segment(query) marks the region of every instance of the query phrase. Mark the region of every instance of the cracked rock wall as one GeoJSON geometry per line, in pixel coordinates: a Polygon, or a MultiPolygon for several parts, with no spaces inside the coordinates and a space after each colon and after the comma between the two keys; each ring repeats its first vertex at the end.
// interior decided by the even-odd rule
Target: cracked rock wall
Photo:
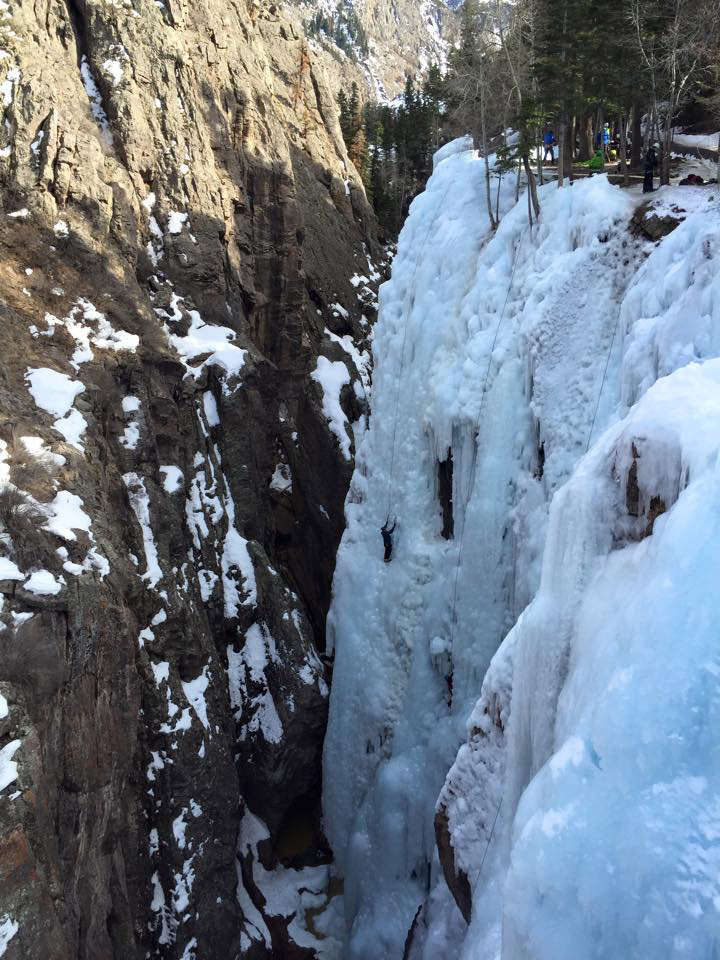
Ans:
{"type": "Polygon", "coordinates": [[[367,342],[381,266],[371,211],[342,142],[332,97],[305,41],[272,5],[238,2],[38,0],[0,5],[0,311],[3,334],[0,380],[0,934],[8,960],[313,956],[292,945],[282,922],[260,934],[238,899],[237,836],[243,809],[251,809],[269,828],[265,867],[278,860],[276,841],[295,803],[317,798],[329,676],[321,658],[331,579],[354,452],[352,425],[366,418],[367,342]]]}

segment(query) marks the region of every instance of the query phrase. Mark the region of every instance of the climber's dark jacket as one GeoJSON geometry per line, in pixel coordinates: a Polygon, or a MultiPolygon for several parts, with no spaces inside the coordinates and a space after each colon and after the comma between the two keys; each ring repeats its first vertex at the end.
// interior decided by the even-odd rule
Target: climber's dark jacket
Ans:
{"type": "Polygon", "coordinates": [[[389,521],[388,517],[380,532],[383,540],[384,548],[384,562],[390,562],[391,558],[393,545],[392,540],[392,534],[396,526],[396,521],[394,521],[392,527],[388,527],[389,521]]]}

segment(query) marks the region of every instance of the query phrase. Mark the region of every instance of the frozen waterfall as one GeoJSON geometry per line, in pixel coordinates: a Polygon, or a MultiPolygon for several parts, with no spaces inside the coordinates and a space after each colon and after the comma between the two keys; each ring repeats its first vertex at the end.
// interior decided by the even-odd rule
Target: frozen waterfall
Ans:
{"type": "Polygon", "coordinates": [[[358,450],[336,570],[327,634],[336,656],[324,760],[324,824],[344,880],[348,960],[400,960],[409,928],[423,903],[425,946],[415,943],[413,957],[484,960],[583,960],[587,958],[714,957],[720,826],[716,749],[709,740],[718,696],[717,619],[706,604],[718,566],[720,371],[715,363],[693,363],[720,353],[720,219],[716,200],[695,203],[685,221],[655,249],[626,230],[639,196],[611,186],[605,177],[541,188],[542,216],[530,231],[524,201],[516,204],[514,176],[500,182],[501,226],[492,234],[485,209],[482,162],[465,139],[440,150],[426,192],[415,200],[400,239],[391,279],[382,289],[374,343],[372,415],[358,450]],[[439,795],[446,806],[458,864],[476,894],[469,930],[446,889],[436,850],[434,816],[439,795]],[[384,564],[380,528],[388,517],[397,519],[392,562],[384,564]],[[501,796],[496,841],[478,878],[501,796]],[[676,931],[672,954],[659,948],[676,931]]]}

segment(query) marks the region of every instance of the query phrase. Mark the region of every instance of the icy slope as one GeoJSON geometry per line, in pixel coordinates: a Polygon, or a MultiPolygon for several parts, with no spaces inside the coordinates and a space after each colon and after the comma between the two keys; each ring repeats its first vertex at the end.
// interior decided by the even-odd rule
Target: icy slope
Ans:
{"type": "MultiPolygon", "coordinates": [[[[543,189],[543,218],[530,234],[524,202],[514,206],[514,181],[501,184],[501,205],[506,213],[495,236],[488,232],[481,163],[462,140],[441,151],[426,193],[415,201],[400,240],[391,281],[382,289],[380,317],[374,337],[375,364],[372,421],[361,445],[346,509],[347,527],[338,558],[329,630],[336,657],[324,767],[326,829],[344,875],[350,958],[399,957],[416,909],[439,876],[433,822],[436,799],[462,740],[492,655],[538,587],[549,499],[568,477],[587,446],[624,291],[637,266],[640,245],[624,231],[636,200],[600,178],[577,183],[571,190],[543,189]],[[442,495],[449,450],[452,455],[452,537],[445,540],[442,495]],[[394,560],[384,565],[379,530],[388,515],[397,518],[394,560]]],[[[617,397],[621,371],[610,362],[603,396],[617,397]]],[[[615,402],[602,401],[597,412],[595,436],[609,419],[615,402]]]]}
{"type": "Polygon", "coordinates": [[[510,867],[506,883],[503,957],[566,960],[585,958],[712,957],[720,928],[717,905],[720,892],[720,756],[716,735],[720,705],[717,605],[717,574],[720,558],[720,360],[686,366],[652,386],[628,417],[604,436],[554,502],[541,593],[519,626],[508,763],[511,785],[524,785],[526,757],[534,769],[549,752],[553,754],[524,792],[512,827],[510,867]],[[615,478],[628,476],[640,437],[643,442],[641,488],[670,503],[682,492],[673,509],[655,521],[652,536],[612,551],[611,537],[621,538],[628,489],[615,478]],[[565,653],[549,640],[558,636],[570,643],[570,664],[554,717],[552,699],[540,700],[541,679],[565,673],[565,653]],[[589,566],[587,587],[577,594],[563,572],[573,568],[567,553],[582,544],[589,566]],[[571,603],[574,595],[582,600],[567,632],[560,633],[552,613],[571,603]],[[584,522],[562,534],[580,504],[584,522]]]}

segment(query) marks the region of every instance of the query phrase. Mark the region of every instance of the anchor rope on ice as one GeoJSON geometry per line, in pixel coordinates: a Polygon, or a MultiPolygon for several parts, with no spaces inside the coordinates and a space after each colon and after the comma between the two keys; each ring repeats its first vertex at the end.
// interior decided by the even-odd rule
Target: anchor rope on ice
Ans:
{"type": "Polygon", "coordinates": [[[457,559],[455,570],[450,622],[450,650],[454,637],[459,573],[462,563],[467,511],[474,488],[478,451],[478,444],[477,439],[479,434],[480,422],[492,364],[492,360],[500,330],[506,311],[513,285],[515,272],[518,263],[522,239],[517,246],[507,292],[504,303],[497,322],[491,347],[488,358],[488,362],[473,432],[475,437],[470,473],[469,485],[461,524],[457,559]]]}
{"type": "MultiPolygon", "coordinates": [[[[401,352],[401,360],[399,373],[397,378],[395,406],[393,421],[393,434],[388,486],[388,502],[386,514],[389,520],[392,513],[393,482],[396,447],[396,441],[398,421],[400,389],[405,365],[405,352],[409,320],[410,314],[415,304],[414,282],[420,265],[421,258],[430,237],[434,224],[431,220],[418,253],[410,284],[411,294],[409,303],[405,312],[403,338],[401,352]]],[[[442,196],[440,203],[440,209],[444,208],[445,201],[453,184],[451,180],[442,196]]]]}
{"type": "MultiPolygon", "coordinates": [[[[479,406],[476,429],[479,429],[480,418],[492,362],[492,358],[500,328],[510,296],[521,244],[519,243],[516,253],[505,302],[498,322],[488,360],[488,364],[479,406]]],[[[607,375],[619,324],[621,305],[619,305],[613,332],[607,356],[599,391],[587,440],[585,452],[588,452],[607,375]]],[[[490,832],[473,886],[471,895],[473,899],[478,885],[495,831],[503,801],[501,794],[492,824],[490,832]]],[[[451,642],[454,631],[458,577],[461,564],[467,508],[466,508],[461,529],[458,557],[455,574],[453,598],[451,610],[451,642]]],[[[474,486],[478,446],[474,445],[470,482],[466,504],[469,502],[474,486]]]]}
{"type": "Polygon", "coordinates": [[[588,452],[595,425],[596,420],[607,375],[617,333],[622,305],[621,299],[618,307],[615,324],[606,361],[598,395],[586,444],[585,453],[588,452]]]}
{"type": "Polygon", "coordinates": [[[473,899],[482,872],[489,848],[493,838],[495,830],[503,800],[501,795],[492,825],[490,833],[477,874],[472,890],[472,895],[473,899]]]}
{"type": "MultiPolygon", "coordinates": [[[[506,296],[495,331],[489,355],[475,426],[475,432],[479,431],[481,415],[490,375],[492,360],[500,330],[506,311],[513,285],[515,272],[519,258],[520,249],[522,244],[522,238],[517,246],[506,296]]],[[[474,446],[467,503],[474,487],[475,473],[478,446],[476,442],[474,446]]]]}

